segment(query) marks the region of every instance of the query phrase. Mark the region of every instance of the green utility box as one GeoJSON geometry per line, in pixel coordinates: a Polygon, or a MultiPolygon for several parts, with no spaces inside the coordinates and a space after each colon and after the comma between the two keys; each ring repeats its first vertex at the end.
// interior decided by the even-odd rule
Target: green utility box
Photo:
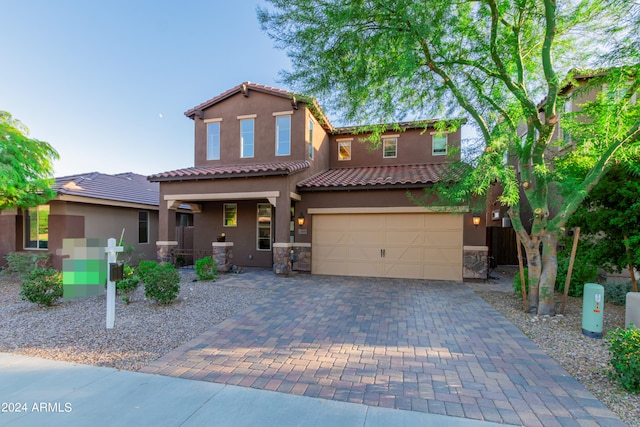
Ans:
{"type": "Polygon", "coordinates": [[[601,339],[603,336],[603,322],[604,300],[604,287],[598,284],[588,283],[584,285],[583,302],[582,333],[587,336],[592,338],[601,339]]]}

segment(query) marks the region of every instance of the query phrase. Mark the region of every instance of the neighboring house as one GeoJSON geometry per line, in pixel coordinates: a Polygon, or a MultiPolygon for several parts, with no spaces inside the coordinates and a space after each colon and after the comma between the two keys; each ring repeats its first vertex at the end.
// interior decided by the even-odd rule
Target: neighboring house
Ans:
{"type": "Polygon", "coordinates": [[[362,128],[335,128],[315,101],[287,91],[251,83],[243,83],[187,111],[185,115],[195,122],[195,167],[154,174],[148,180],[160,183],[159,239],[158,250],[161,259],[169,259],[174,248],[178,247],[174,209],[188,203],[194,215],[193,251],[212,251],[225,271],[231,264],[248,267],[272,267],[275,273],[287,275],[292,269],[320,274],[459,280],[465,277],[486,277],[485,226],[474,226],[468,207],[442,209],[417,206],[407,196],[407,191],[421,197],[423,188],[445,178],[445,164],[459,158],[460,136],[460,130],[446,134],[436,134],[433,121],[401,123],[399,131],[384,132],[380,148],[373,150],[362,140],[362,128]],[[226,241],[218,241],[223,232],[226,241]]]}
{"type": "Polygon", "coordinates": [[[56,191],[56,197],[44,205],[22,210],[15,209],[0,212],[0,263],[4,263],[4,257],[7,253],[19,251],[39,251],[50,254],[53,267],[61,270],[62,262],[61,248],[63,238],[107,238],[114,237],[119,241],[124,229],[124,243],[133,246],[135,256],[141,259],[155,259],[158,224],[158,184],[149,182],[145,176],[132,173],[125,173],[112,175],[94,172],[57,178],[53,187],[56,191]]]}

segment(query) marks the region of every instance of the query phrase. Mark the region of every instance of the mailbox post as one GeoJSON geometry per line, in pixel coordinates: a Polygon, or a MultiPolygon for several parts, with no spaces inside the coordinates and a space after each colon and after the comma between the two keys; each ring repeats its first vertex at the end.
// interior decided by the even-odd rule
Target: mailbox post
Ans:
{"type": "Polygon", "coordinates": [[[117,252],[123,252],[123,246],[116,246],[116,242],[115,238],[109,238],[105,252],[108,256],[109,272],[109,277],[107,281],[107,304],[106,325],[107,329],[111,329],[114,327],[115,313],[115,281],[121,279],[115,279],[111,277],[112,265],[116,264],[117,256],[117,252]]]}

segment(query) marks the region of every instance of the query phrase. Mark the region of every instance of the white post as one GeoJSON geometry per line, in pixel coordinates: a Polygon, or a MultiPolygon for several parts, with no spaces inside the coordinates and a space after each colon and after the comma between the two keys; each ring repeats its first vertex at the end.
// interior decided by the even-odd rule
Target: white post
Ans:
{"type": "Polygon", "coordinates": [[[107,247],[105,248],[105,252],[108,256],[107,274],[108,276],[107,288],[106,325],[107,329],[111,329],[114,327],[115,313],[115,282],[111,281],[110,272],[110,264],[116,262],[117,258],[117,252],[122,252],[124,247],[116,246],[116,242],[115,238],[109,238],[107,247]]]}

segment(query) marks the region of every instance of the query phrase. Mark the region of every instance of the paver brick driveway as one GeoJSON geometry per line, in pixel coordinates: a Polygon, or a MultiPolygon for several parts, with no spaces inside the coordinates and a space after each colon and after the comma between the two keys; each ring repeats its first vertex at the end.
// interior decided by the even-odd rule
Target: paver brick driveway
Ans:
{"type": "Polygon", "coordinates": [[[449,282],[300,275],[288,278],[275,277],[270,271],[253,270],[226,280],[219,286],[255,286],[274,291],[246,311],[227,320],[142,369],[146,372],[336,400],[527,426],[582,425],[625,426],[618,418],[503,316],[486,303],[463,283],[449,282]]]}

